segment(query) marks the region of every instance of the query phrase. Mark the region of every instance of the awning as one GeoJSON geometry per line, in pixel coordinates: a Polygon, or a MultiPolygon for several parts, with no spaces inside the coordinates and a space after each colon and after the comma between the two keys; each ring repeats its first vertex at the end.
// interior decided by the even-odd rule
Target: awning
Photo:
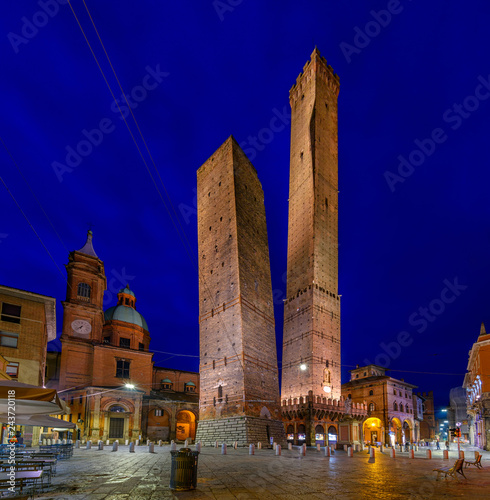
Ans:
{"type": "Polygon", "coordinates": [[[0,414],[4,414],[8,415],[10,407],[12,417],[14,413],[17,420],[18,416],[31,416],[35,414],[42,414],[46,415],[53,414],[64,414],[65,410],[62,403],[59,398],[55,389],[48,389],[36,386],[25,384],[10,380],[0,380],[0,414]],[[9,405],[9,391],[16,390],[11,401],[15,401],[15,406],[9,405]]]}
{"type": "MultiPolygon", "coordinates": [[[[62,428],[62,430],[71,429],[77,428],[75,423],[74,423],[51,417],[47,415],[36,415],[31,416],[27,415],[15,415],[15,425],[26,425],[47,427],[51,427],[62,428]]],[[[8,414],[0,414],[0,422],[8,422],[8,414]]]]}

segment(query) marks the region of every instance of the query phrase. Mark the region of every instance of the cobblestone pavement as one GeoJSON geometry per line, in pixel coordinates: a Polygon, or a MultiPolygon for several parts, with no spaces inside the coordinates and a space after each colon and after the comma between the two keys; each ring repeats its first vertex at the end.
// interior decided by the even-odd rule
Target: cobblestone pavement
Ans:
{"type": "MultiPolygon", "coordinates": [[[[247,449],[228,448],[228,455],[221,455],[221,449],[205,447],[199,457],[197,490],[186,492],[173,492],[169,489],[170,475],[170,446],[155,447],[155,454],[150,454],[146,446],[137,447],[136,453],[129,453],[128,446],[121,446],[117,452],[112,452],[112,446],[102,450],[75,449],[72,459],[59,461],[57,475],[53,477],[51,489],[36,498],[61,500],[102,499],[108,500],[125,499],[243,499],[353,499],[358,500],[371,499],[490,498],[490,452],[483,452],[483,471],[472,467],[464,470],[468,480],[437,480],[432,468],[453,465],[457,452],[450,452],[450,460],[442,460],[442,451],[434,451],[432,460],[425,459],[425,451],[416,453],[416,459],[409,459],[407,454],[398,453],[395,459],[389,457],[389,452],[381,453],[377,450],[375,462],[371,464],[366,450],[348,458],[346,451],[338,451],[330,459],[314,449],[308,449],[305,457],[301,457],[297,449],[282,451],[282,456],[276,456],[272,450],[256,450],[255,455],[250,457],[247,449]]],[[[474,448],[465,448],[466,457],[472,458],[474,448]]]]}

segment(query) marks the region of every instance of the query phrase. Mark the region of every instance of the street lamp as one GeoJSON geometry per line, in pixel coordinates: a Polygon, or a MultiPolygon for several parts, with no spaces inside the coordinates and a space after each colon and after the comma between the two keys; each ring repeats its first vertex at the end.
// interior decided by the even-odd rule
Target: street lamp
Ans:
{"type": "Polygon", "coordinates": [[[303,363],[300,365],[300,369],[303,371],[305,371],[307,369],[307,365],[303,363]]]}
{"type": "Polygon", "coordinates": [[[136,386],[130,383],[126,383],[125,386],[125,388],[132,389],[136,388],[134,387],[136,386]]]}

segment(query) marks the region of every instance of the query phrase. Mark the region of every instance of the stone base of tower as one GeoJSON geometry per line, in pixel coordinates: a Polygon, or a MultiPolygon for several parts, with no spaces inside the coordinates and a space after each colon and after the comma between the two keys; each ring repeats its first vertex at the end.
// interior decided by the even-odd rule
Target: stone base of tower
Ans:
{"type": "Polygon", "coordinates": [[[234,417],[199,421],[196,436],[196,442],[201,441],[204,446],[210,446],[215,444],[215,442],[231,445],[236,441],[240,447],[246,446],[260,442],[265,446],[270,443],[270,437],[275,442],[283,446],[287,445],[283,421],[246,416],[238,416],[234,417]]]}

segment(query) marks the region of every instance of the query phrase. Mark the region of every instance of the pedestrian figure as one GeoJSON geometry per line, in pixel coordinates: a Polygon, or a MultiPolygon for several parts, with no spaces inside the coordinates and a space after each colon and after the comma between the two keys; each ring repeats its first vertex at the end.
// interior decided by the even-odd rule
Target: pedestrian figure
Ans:
{"type": "Polygon", "coordinates": [[[440,450],[440,443],[438,438],[436,441],[436,449],[439,450],[440,450]]]}

